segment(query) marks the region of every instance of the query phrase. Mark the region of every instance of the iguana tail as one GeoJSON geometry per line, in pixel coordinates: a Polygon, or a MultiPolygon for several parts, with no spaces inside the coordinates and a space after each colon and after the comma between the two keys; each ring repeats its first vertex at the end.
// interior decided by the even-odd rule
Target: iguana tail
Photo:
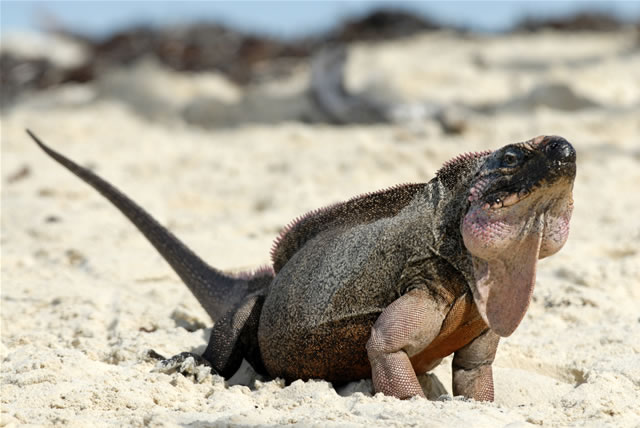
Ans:
{"type": "Polygon", "coordinates": [[[27,132],[43,151],[74,174],[94,188],[119,209],[138,229],[143,234],[170,265],[190,290],[215,322],[235,306],[249,293],[256,289],[268,285],[273,276],[273,271],[266,269],[261,270],[252,275],[245,274],[236,276],[226,274],[210,266],[188,248],[168,230],[156,221],[150,214],[115,187],[89,170],[79,165],[50,148],[31,132],[27,132]]]}

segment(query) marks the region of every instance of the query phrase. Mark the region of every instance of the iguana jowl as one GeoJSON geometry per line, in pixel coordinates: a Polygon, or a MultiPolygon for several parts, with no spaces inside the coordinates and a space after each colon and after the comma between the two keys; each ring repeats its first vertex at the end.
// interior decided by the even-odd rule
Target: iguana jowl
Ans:
{"type": "Polygon", "coordinates": [[[557,252],[567,239],[572,208],[572,191],[576,170],[574,149],[564,138],[544,135],[523,143],[511,144],[495,151],[462,155],[446,163],[428,183],[403,185],[362,196],[308,213],[287,226],[273,245],[272,267],[241,275],[227,275],[206,264],[134,202],[98,176],[44,145],[36,136],[29,132],[42,150],[101,193],[129,218],[171,265],[215,322],[208,345],[202,357],[185,352],[168,361],[173,364],[191,355],[227,378],[235,373],[244,357],[259,372],[288,380],[318,378],[340,383],[372,376],[375,391],[402,398],[424,395],[416,376],[435,367],[442,358],[453,353],[453,394],[484,400],[493,400],[492,364],[500,336],[510,336],[526,313],[534,286],[537,260],[557,252]]]}

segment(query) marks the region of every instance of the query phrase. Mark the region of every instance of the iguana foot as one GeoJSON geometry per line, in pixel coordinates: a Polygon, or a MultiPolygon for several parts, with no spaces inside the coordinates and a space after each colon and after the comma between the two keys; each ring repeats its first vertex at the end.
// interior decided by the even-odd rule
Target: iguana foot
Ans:
{"type": "Polygon", "coordinates": [[[148,350],[147,355],[149,358],[159,360],[155,368],[151,371],[169,374],[177,372],[187,377],[194,376],[199,381],[206,375],[203,371],[204,367],[208,368],[211,374],[218,374],[217,372],[208,361],[201,356],[197,354],[189,352],[183,352],[167,359],[153,350],[148,350]]]}

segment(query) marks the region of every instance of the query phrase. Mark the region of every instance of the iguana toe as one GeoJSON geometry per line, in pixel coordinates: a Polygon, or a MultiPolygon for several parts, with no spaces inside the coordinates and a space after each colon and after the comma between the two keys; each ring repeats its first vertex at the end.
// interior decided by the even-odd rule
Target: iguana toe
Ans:
{"type": "Polygon", "coordinates": [[[193,376],[199,381],[204,377],[203,368],[208,368],[211,374],[218,374],[208,361],[201,356],[197,354],[189,352],[183,352],[167,359],[153,350],[148,350],[147,355],[151,358],[159,360],[158,362],[152,371],[167,374],[171,374],[177,372],[187,377],[193,376]]]}

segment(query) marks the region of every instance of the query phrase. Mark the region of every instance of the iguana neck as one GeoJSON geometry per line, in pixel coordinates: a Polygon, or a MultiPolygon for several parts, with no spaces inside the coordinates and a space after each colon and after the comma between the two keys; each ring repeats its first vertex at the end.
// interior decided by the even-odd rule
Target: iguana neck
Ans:
{"type": "Polygon", "coordinates": [[[465,155],[448,162],[427,185],[419,197],[424,200],[425,214],[425,221],[429,222],[431,249],[438,255],[450,263],[463,274],[469,283],[475,281],[472,256],[466,249],[461,232],[461,223],[464,215],[469,206],[468,195],[472,180],[487,156],[488,152],[465,155]]]}

